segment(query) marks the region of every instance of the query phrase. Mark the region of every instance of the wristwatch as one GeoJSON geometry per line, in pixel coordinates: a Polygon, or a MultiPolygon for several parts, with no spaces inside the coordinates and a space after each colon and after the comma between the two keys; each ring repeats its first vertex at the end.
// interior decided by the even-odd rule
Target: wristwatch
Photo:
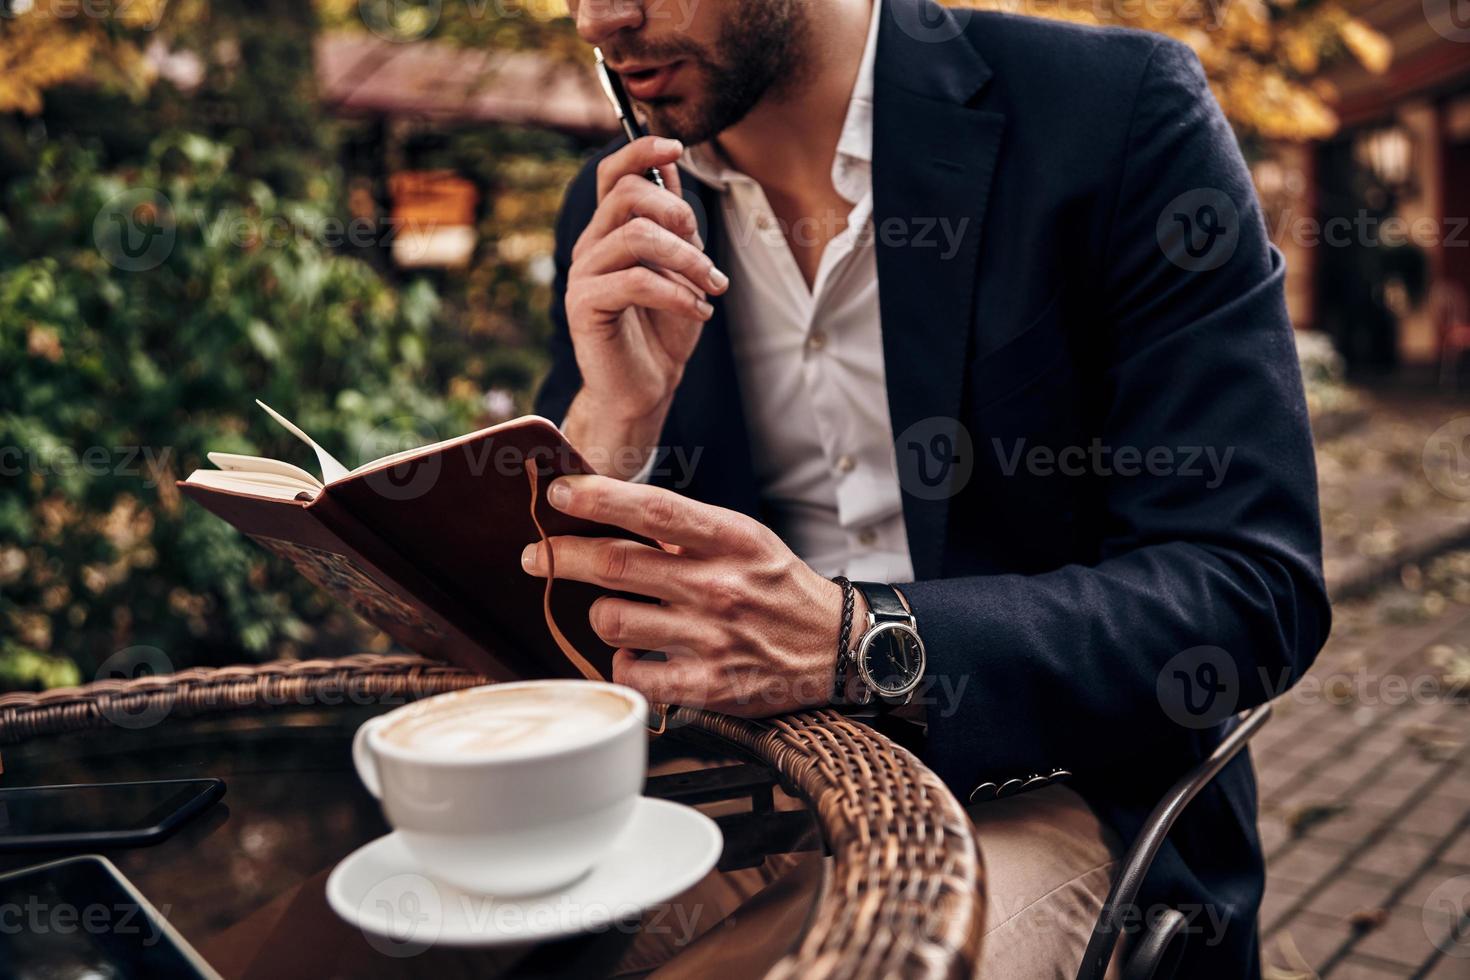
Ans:
{"type": "Polygon", "coordinates": [[[866,623],[855,648],[840,653],[837,668],[837,687],[846,702],[866,705],[876,699],[888,705],[906,705],[923,679],[926,663],[926,650],[918,632],[916,620],[893,585],[853,581],[852,587],[863,594],[867,607],[866,623]]]}

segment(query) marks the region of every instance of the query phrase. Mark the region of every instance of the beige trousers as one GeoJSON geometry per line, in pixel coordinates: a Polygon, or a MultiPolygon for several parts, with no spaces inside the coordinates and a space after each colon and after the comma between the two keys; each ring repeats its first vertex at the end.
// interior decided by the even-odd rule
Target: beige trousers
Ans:
{"type": "Polygon", "coordinates": [[[1102,826],[1080,795],[1060,785],[968,808],[982,857],[987,888],[986,921],[979,975],[983,978],[1015,978],[1019,980],[1061,980],[1075,977],[1087,943],[1107,895],[1122,850],[1115,836],[1102,826]]]}
{"type": "MultiPolygon", "coordinates": [[[[968,807],[984,863],[986,888],[986,921],[978,976],[986,980],[1048,980],[1074,977],[1109,888],[1121,848],[1076,792],[1054,785],[1028,794],[968,807]]],[[[770,857],[764,867],[726,875],[713,875],[679,900],[717,913],[713,926],[681,949],[656,948],[655,944],[638,942],[638,954],[623,961],[628,974],[646,975],[651,968],[655,980],[678,980],[716,976],[759,976],[782,955],[809,911],[820,881],[821,859],[814,855],[770,857]]]]}

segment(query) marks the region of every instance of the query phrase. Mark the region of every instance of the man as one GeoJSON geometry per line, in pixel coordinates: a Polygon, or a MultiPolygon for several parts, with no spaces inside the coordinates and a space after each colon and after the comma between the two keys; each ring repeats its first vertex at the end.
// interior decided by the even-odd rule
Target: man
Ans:
{"type": "MultiPolygon", "coordinates": [[[[1329,631],[1309,430],[1282,292],[1282,259],[1268,243],[1247,171],[1192,52],[1163,37],[936,7],[928,0],[708,0],[695,6],[587,0],[572,4],[582,38],[601,47],[659,136],[608,148],[571,184],[558,227],[554,364],[538,403],[605,474],[553,483],[551,503],[666,543],[554,539],[556,573],[661,600],[600,599],[591,624],[618,651],[614,677],[659,700],[757,716],[844,700],[920,716],[923,757],[962,800],[994,797],[992,783],[1067,770],[1069,783],[973,807],[989,877],[985,976],[1072,976],[1119,852],[1169,785],[1216,744],[1230,715],[1279,694],[1308,667],[1329,631]],[[832,575],[867,581],[851,593],[832,575]]],[[[1133,922],[1166,904],[1189,915],[1190,955],[1181,977],[1254,977],[1260,972],[1255,917],[1263,883],[1252,771],[1244,758],[1229,766],[1183,815],[1156,862],[1133,922]]],[[[545,574],[544,549],[530,547],[527,571],[545,574]]]]}

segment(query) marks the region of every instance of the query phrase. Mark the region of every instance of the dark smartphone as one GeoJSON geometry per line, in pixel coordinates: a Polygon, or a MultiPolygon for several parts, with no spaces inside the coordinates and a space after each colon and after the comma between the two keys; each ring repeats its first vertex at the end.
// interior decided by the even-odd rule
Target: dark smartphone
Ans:
{"type": "Polygon", "coordinates": [[[129,846],[155,843],[172,833],[182,822],[217,801],[225,793],[222,779],[203,778],[119,783],[39,786],[0,789],[0,851],[129,846]]]}
{"type": "Polygon", "coordinates": [[[99,855],[86,855],[47,863],[0,876],[0,907],[7,920],[0,924],[0,978],[107,978],[111,980],[172,980],[176,978],[215,978],[219,977],[114,865],[99,855]]]}

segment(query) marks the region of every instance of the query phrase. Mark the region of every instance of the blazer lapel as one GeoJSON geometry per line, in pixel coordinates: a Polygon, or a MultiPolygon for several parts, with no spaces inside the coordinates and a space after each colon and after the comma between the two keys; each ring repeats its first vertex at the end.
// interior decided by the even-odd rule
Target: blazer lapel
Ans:
{"type": "Polygon", "coordinates": [[[873,171],[874,229],[888,401],[903,494],[905,520],[916,579],[941,576],[949,502],[973,464],[971,441],[959,418],[972,326],[979,250],[989,190],[1005,120],[1003,115],[970,107],[991,73],[962,31],[953,13],[927,0],[883,0],[875,70],[873,171]]]}

